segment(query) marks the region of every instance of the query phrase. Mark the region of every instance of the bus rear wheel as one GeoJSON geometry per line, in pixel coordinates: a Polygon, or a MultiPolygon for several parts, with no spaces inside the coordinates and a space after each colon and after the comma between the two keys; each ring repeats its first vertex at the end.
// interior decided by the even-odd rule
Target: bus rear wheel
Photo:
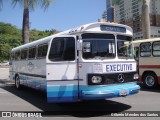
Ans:
{"type": "Polygon", "coordinates": [[[15,78],[15,86],[19,91],[21,89],[20,80],[19,76],[17,75],[15,78]]]}
{"type": "Polygon", "coordinates": [[[157,86],[157,76],[153,73],[147,73],[146,75],[145,73],[144,79],[144,83],[145,87],[149,88],[153,88],[157,86]]]}

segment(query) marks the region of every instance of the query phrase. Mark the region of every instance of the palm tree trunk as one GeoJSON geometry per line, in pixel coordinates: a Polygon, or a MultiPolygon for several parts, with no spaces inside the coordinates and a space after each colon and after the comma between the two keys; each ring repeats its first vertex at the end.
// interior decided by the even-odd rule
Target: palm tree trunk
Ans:
{"type": "Polygon", "coordinates": [[[23,25],[22,36],[24,44],[29,43],[29,10],[28,6],[29,8],[28,4],[28,0],[24,0],[24,6],[23,19],[23,25]]]}

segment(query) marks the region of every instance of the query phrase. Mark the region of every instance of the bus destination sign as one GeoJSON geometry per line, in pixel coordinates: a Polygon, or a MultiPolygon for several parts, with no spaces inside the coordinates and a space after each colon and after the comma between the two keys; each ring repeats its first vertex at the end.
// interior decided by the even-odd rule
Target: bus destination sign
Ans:
{"type": "Polygon", "coordinates": [[[117,26],[103,25],[100,26],[100,27],[102,31],[110,31],[117,32],[121,32],[125,33],[126,32],[126,28],[117,26]]]}

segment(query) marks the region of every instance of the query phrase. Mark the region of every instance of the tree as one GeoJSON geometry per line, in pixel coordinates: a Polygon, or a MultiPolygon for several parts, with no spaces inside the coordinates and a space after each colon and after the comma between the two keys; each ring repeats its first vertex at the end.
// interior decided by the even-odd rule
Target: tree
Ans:
{"type": "Polygon", "coordinates": [[[30,8],[31,10],[35,10],[33,9],[38,5],[39,5],[46,10],[53,1],[54,0],[12,0],[12,5],[15,6],[16,6],[17,3],[20,3],[18,4],[23,5],[24,9],[23,13],[23,17],[22,32],[22,36],[24,43],[29,43],[29,12],[30,8]]]}

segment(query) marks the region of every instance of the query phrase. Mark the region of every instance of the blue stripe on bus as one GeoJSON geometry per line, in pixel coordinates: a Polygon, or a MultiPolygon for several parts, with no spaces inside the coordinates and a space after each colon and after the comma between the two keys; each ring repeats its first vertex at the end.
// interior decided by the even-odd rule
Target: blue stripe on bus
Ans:
{"type": "Polygon", "coordinates": [[[51,86],[48,85],[47,87],[47,91],[58,91],[60,90],[65,91],[63,90],[67,91],[71,91],[76,90],[78,89],[78,85],[72,85],[60,86],[61,85],[53,86],[55,85],[51,86]]]}
{"type": "Polygon", "coordinates": [[[77,101],[78,99],[78,86],[76,85],[70,85],[68,86],[47,86],[47,101],[50,102],[70,102],[77,101]]]}
{"type": "Polygon", "coordinates": [[[130,83],[116,84],[110,85],[96,86],[87,86],[83,85],[81,86],[80,84],[79,88],[83,90],[87,90],[91,91],[95,90],[96,91],[111,90],[121,89],[125,88],[123,89],[127,88],[125,89],[133,87],[137,85],[135,82],[130,82],[130,83]]]}
{"type": "Polygon", "coordinates": [[[77,85],[61,86],[47,86],[47,96],[48,102],[72,102],[80,100],[78,99],[84,100],[82,99],[86,100],[91,99],[89,100],[103,99],[116,97],[120,97],[119,94],[120,91],[123,90],[129,90],[129,94],[125,95],[127,96],[138,93],[140,88],[136,83],[129,83],[125,84],[121,84],[106,86],[91,86],[81,85],[79,86],[80,90],[78,94],[78,87],[77,85]]]}
{"type": "Polygon", "coordinates": [[[47,92],[47,96],[50,97],[63,96],[77,96],[77,90],[75,91],[59,91],[47,92]]]}

